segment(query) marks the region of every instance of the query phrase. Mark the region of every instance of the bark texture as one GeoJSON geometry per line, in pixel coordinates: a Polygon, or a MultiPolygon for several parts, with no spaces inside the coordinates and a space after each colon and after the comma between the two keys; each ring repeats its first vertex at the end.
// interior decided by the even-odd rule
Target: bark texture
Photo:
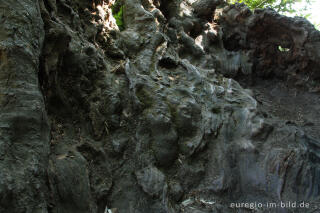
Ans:
{"type": "Polygon", "coordinates": [[[0,119],[0,212],[47,212],[47,196],[48,188],[46,183],[49,151],[49,126],[43,96],[40,90],[38,78],[40,56],[45,35],[43,23],[41,18],[39,6],[37,1],[27,0],[17,1],[0,1],[0,17],[1,22],[0,33],[0,119]]]}
{"type": "Polygon", "coordinates": [[[251,11],[243,4],[229,5],[219,0],[117,0],[92,1],[82,0],[0,0],[0,212],[12,213],[195,213],[270,212],[270,208],[230,208],[231,202],[259,202],[263,203],[292,201],[309,203],[311,208],[272,208],[273,213],[315,212],[320,193],[320,34],[306,19],[284,17],[270,9],[251,11]],[[120,31],[112,14],[113,4],[123,7],[124,30],[120,31]]]}

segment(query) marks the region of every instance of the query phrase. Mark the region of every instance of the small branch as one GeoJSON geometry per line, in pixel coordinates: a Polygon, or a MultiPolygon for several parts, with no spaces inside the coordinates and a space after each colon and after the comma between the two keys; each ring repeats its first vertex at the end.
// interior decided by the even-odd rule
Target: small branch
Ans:
{"type": "Polygon", "coordinates": [[[258,5],[257,6],[256,8],[258,8],[266,3],[268,0],[265,0],[258,5]]]}

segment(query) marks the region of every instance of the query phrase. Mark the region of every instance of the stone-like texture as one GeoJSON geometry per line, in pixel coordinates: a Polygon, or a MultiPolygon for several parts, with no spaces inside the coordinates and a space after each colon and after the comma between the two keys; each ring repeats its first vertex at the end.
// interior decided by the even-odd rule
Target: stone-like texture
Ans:
{"type": "Polygon", "coordinates": [[[50,164],[48,172],[50,185],[53,190],[51,195],[55,202],[54,208],[53,212],[65,213],[72,212],[86,213],[93,212],[97,212],[94,208],[95,205],[92,205],[91,200],[90,186],[87,168],[86,161],[80,154],[70,152],[65,155],[59,155],[50,160],[50,164]]]}
{"type": "Polygon", "coordinates": [[[213,13],[212,13],[216,8],[218,5],[222,4],[223,1],[219,0],[198,0],[200,1],[195,1],[192,6],[194,9],[195,14],[203,18],[209,19],[209,20],[213,18],[213,13]]]}
{"type": "MultiPolygon", "coordinates": [[[[319,141],[320,137],[319,102],[319,33],[305,19],[284,17],[269,9],[252,12],[242,5],[229,6],[217,0],[127,0],[118,2],[123,8],[124,30],[120,32],[110,11],[115,1],[60,0],[16,1],[0,2],[0,164],[0,212],[11,213],[65,213],[70,212],[99,213],[204,212],[248,212],[248,209],[230,209],[230,202],[254,202],[307,201],[313,203],[319,202],[319,141]]],[[[276,212],[306,212],[305,209],[272,209],[276,212]]],[[[263,208],[254,212],[269,212],[263,208]]]]}
{"type": "Polygon", "coordinates": [[[14,1],[16,0],[0,1],[0,112],[0,212],[23,212],[47,213],[47,198],[46,171],[48,163],[49,147],[49,128],[45,106],[38,80],[39,64],[39,58],[44,38],[43,22],[41,18],[38,1],[30,0],[14,1]]]}
{"type": "Polygon", "coordinates": [[[136,176],[138,183],[146,193],[150,195],[150,196],[157,197],[161,196],[164,192],[164,188],[166,187],[164,174],[156,168],[154,167],[148,167],[150,168],[145,168],[136,172],[136,176]]]}
{"type": "MultiPolygon", "coordinates": [[[[223,33],[222,38],[224,46],[227,50],[234,52],[241,50],[242,54],[248,55],[254,69],[248,70],[243,66],[241,60],[231,59],[229,63],[240,64],[238,71],[245,75],[254,71],[254,76],[265,77],[263,78],[274,76],[285,79],[291,83],[297,86],[305,87],[311,90],[314,86],[313,82],[319,80],[319,62],[317,59],[319,55],[319,50],[320,32],[315,30],[312,24],[302,18],[292,18],[283,16],[270,9],[262,10],[257,10],[253,13],[244,5],[239,4],[230,6],[224,8],[222,14],[216,13],[216,19],[223,28],[223,33]]],[[[230,75],[234,77],[239,73],[230,75]]]]}

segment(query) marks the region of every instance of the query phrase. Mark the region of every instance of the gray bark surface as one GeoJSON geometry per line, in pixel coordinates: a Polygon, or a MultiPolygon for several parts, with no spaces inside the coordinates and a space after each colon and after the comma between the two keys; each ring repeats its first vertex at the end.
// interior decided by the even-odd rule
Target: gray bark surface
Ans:
{"type": "Polygon", "coordinates": [[[320,71],[320,33],[306,19],[285,17],[270,9],[251,11],[243,4],[228,5],[222,1],[210,0],[124,0],[117,3],[123,7],[124,30],[120,31],[112,14],[113,1],[61,0],[0,0],[0,213],[177,213],[181,212],[200,213],[272,212],[291,213],[316,212],[320,193],[320,71]],[[310,203],[310,208],[238,208],[230,208],[231,203],[254,202],[266,204],[272,202],[279,204],[286,201],[310,203]]]}

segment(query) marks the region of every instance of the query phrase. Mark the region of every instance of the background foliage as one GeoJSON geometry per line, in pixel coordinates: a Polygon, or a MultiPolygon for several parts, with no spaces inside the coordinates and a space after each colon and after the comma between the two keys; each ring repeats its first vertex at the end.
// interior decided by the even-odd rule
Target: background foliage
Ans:
{"type": "MultiPolygon", "coordinates": [[[[253,10],[259,8],[264,8],[268,7],[272,8],[278,12],[282,14],[292,16],[292,15],[296,16],[300,16],[308,19],[311,15],[309,11],[311,4],[315,1],[320,1],[318,0],[227,0],[228,3],[245,3],[249,8],[253,10]],[[304,6],[299,6],[302,5],[304,6]]],[[[317,23],[313,22],[313,23],[319,30],[320,24],[320,19],[317,23]]]]}
{"type": "Polygon", "coordinates": [[[123,12],[124,6],[125,5],[120,5],[119,2],[121,1],[117,1],[113,6],[112,8],[112,12],[114,19],[115,17],[116,23],[120,31],[124,30],[123,12]]]}
{"type": "Polygon", "coordinates": [[[239,2],[240,3],[244,3],[250,7],[252,9],[261,8],[270,7],[274,9],[278,12],[282,12],[297,13],[308,9],[306,8],[300,8],[299,11],[293,7],[295,4],[300,2],[305,1],[309,4],[313,1],[311,0],[228,0],[229,3],[235,3],[239,2]]]}

